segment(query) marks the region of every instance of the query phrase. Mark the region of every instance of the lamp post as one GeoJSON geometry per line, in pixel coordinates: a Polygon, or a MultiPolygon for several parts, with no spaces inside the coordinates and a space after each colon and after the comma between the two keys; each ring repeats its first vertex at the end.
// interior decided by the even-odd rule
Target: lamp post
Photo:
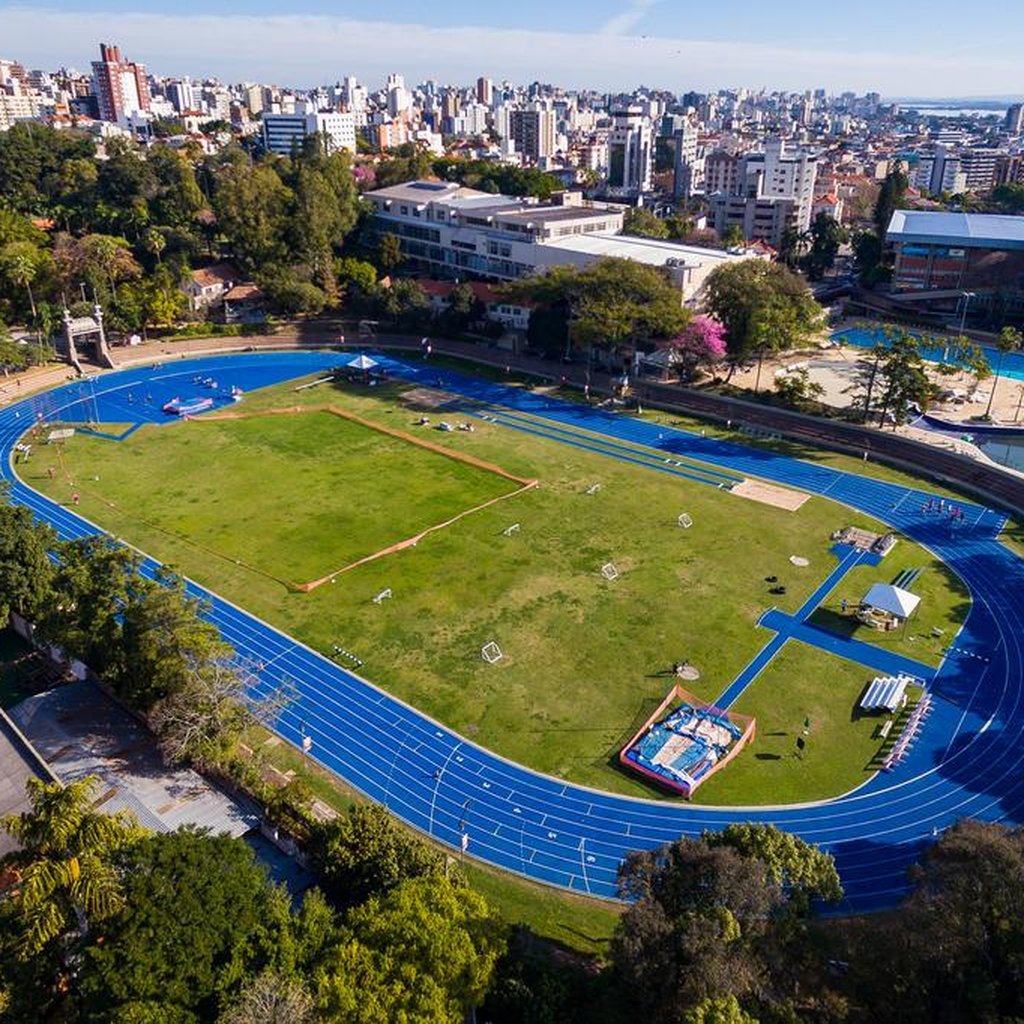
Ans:
{"type": "Polygon", "coordinates": [[[967,291],[962,293],[963,302],[959,330],[961,334],[963,333],[970,300],[975,297],[975,293],[967,291]]]}

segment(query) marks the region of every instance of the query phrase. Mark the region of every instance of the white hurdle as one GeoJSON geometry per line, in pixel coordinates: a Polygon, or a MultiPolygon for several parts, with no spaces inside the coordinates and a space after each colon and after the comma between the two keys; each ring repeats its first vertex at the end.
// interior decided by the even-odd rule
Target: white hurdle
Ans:
{"type": "Polygon", "coordinates": [[[392,590],[390,588],[386,588],[372,598],[373,603],[378,605],[382,604],[384,600],[393,598],[392,590]]]}
{"type": "Polygon", "coordinates": [[[502,531],[504,537],[509,537],[520,532],[520,525],[518,522],[512,524],[502,531]]]}
{"type": "Polygon", "coordinates": [[[620,574],[617,568],[613,563],[609,562],[602,566],[600,571],[602,576],[609,581],[614,581],[618,579],[620,574]]]}
{"type": "Polygon", "coordinates": [[[693,526],[693,518],[687,513],[683,513],[679,515],[677,520],[678,524],[681,528],[688,529],[693,526]]]}
{"type": "Polygon", "coordinates": [[[595,495],[601,491],[601,483],[594,483],[585,491],[586,495],[595,495]]]}
{"type": "Polygon", "coordinates": [[[503,658],[503,653],[498,644],[494,641],[490,641],[481,648],[481,657],[490,664],[495,664],[503,658]]]}

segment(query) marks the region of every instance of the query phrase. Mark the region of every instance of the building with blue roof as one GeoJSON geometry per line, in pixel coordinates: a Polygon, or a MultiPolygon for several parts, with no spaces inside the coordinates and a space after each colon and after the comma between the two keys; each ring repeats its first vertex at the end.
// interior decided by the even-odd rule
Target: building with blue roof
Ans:
{"type": "Polygon", "coordinates": [[[893,213],[886,235],[886,242],[894,248],[893,299],[926,313],[945,313],[962,319],[991,324],[1024,319],[1024,216],[899,210],[893,213]]]}

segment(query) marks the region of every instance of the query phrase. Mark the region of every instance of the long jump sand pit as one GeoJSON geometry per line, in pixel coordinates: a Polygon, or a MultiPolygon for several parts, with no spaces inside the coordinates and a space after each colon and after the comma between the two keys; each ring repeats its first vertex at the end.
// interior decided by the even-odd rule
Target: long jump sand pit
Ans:
{"type": "Polygon", "coordinates": [[[432,388],[424,387],[416,387],[403,392],[398,400],[407,407],[419,411],[435,411],[459,401],[461,397],[455,394],[432,388]]]}
{"type": "Polygon", "coordinates": [[[809,498],[807,494],[759,481],[748,479],[744,479],[738,484],[732,487],[730,493],[758,502],[789,511],[798,511],[809,498]]]}

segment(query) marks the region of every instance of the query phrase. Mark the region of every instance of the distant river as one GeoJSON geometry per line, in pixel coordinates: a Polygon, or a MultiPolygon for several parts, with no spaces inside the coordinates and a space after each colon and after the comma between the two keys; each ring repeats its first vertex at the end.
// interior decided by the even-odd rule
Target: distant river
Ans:
{"type": "Polygon", "coordinates": [[[956,118],[969,116],[976,117],[991,116],[1002,117],[1006,111],[994,109],[939,107],[907,106],[900,108],[906,111],[914,111],[923,116],[942,118],[956,118]]]}

